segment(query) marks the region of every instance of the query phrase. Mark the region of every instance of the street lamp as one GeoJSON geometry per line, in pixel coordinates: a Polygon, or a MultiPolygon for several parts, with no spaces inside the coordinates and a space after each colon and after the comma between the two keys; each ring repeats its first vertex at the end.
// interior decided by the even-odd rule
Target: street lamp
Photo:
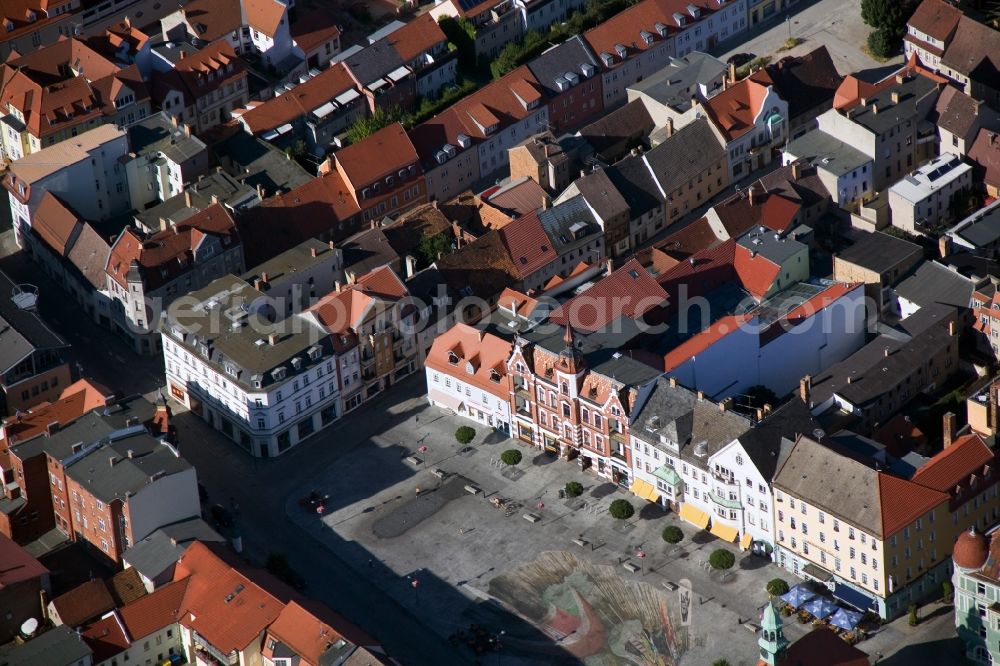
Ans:
{"type": "Polygon", "coordinates": [[[791,34],[791,18],[790,13],[786,18],[786,24],[788,31],[788,38],[790,41],[792,37],[791,34]]]}
{"type": "Polygon", "coordinates": [[[418,592],[420,583],[418,579],[414,578],[411,581],[411,586],[414,590],[415,601],[415,605],[419,606],[419,596],[418,592]]]}

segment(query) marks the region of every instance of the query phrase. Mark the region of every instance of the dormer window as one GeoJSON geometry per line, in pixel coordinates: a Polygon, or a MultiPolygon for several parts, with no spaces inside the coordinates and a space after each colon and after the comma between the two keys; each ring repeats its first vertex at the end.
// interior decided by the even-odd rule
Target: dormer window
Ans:
{"type": "Polygon", "coordinates": [[[499,383],[501,379],[500,373],[495,369],[491,369],[490,374],[490,381],[494,383],[499,383]]]}
{"type": "Polygon", "coordinates": [[[689,4],[687,7],[689,14],[696,20],[700,19],[701,9],[695,5],[689,4]]]}
{"type": "Polygon", "coordinates": [[[470,375],[476,374],[475,373],[475,369],[472,363],[470,362],[466,362],[465,369],[466,373],[470,375]]]}
{"type": "Polygon", "coordinates": [[[285,377],[287,372],[286,368],[282,366],[274,369],[271,373],[273,381],[282,381],[285,377]]]}
{"type": "Polygon", "coordinates": [[[386,177],[386,186],[390,188],[393,187],[395,178],[391,175],[390,175],[386,177]]]}
{"type": "Polygon", "coordinates": [[[452,351],[448,351],[448,360],[449,364],[454,365],[458,363],[459,359],[456,353],[452,351]]]}
{"type": "Polygon", "coordinates": [[[666,37],[668,34],[668,27],[664,24],[660,22],[657,22],[654,27],[658,34],[662,37],[666,37]]]}
{"type": "Polygon", "coordinates": [[[236,367],[231,364],[227,363],[224,367],[227,374],[236,378],[237,372],[236,367]]]}
{"type": "Polygon", "coordinates": [[[322,351],[319,346],[311,346],[308,351],[308,355],[311,360],[317,360],[320,358],[322,351]]]}
{"type": "Polygon", "coordinates": [[[617,44],[615,47],[615,51],[620,58],[624,60],[627,54],[627,50],[625,46],[621,44],[617,44]]]}
{"type": "Polygon", "coordinates": [[[678,27],[684,27],[686,24],[686,17],[682,14],[678,12],[673,13],[673,17],[678,27]]]}
{"type": "Polygon", "coordinates": [[[611,67],[613,63],[613,56],[603,51],[600,55],[603,64],[607,67],[611,67]]]}
{"type": "Polygon", "coordinates": [[[641,39],[648,45],[652,45],[654,39],[652,34],[646,31],[641,31],[640,34],[641,39]]]}
{"type": "Polygon", "coordinates": [[[295,371],[300,371],[302,364],[302,359],[298,357],[291,358],[291,364],[295,371]]]}

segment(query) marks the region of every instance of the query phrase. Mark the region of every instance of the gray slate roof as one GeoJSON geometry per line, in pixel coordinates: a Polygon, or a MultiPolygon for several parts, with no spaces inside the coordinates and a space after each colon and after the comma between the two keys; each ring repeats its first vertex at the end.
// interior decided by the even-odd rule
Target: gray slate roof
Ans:
{"type": "Polygon", "coordinates": [[[867,128],[879,136],[907,119],[918,121],[918,103],[928,97],[936,94],[937,84],[926,77],[919,75],[910,75],[903,83],[890,86],[868,99],[865,107],[857,106],[852,111],[852,119],[857,123],[867,128]],[[891,97],[893,92],[899,93],[899,103],[893,103],[891,97]],[[879,112],[873,112],[876,106],[879,112]]]}
{"type": "Polygon", "coordinates": [[[217,533],[202,518],[193,518],[159,528],[125,551],[123,558],[128,564],[146,578],[154,579],[176,563],[194,540],[205,542],[225,542],[224,538],[217,533]]]}
{"type": "Polygon", "coordinates": [[[922,307],[937,303],[962,308],[970,308],[974,284],[970,279],[966,278],[935,261],[926,261],[920,265],[912,275],[901,282],[895,288],[897,295],[922,307]]]}
{"type": "Polygon", "coordinates": [[[814,129],[789,143],[786,149],[787,153],[799,159],[805,159],[817,167],[829,172],[838,177],[868,164],[872,159],[860,151],[837,138],[819,129],[814,129]]]}
{"type": "Polygon", "coordinates": [[[528,68],[544,89],[546,95],[551,96],[562,94],[556,84],[556,79],[561,77],[568,72],[575,74],[580,80],[579,86],[585,79],[581,67],[586,64],[594,67],[594,76],[599,76],[601,67],[579,35],[575,35],[561,44],[549,49],[527,63],[528,68]]]}
{"type": "Polygon", "coordinates": [[[238,132],[214,148],[216,154],[232,176],[250,188],[263,187],[266,196],[287,192],[312,180],[314,176],[308,172],[294,159],[290,159],[282,152],[267,142],[244,132],[238,132]]]}
{"type": "Polygon", "coordinates": [[[404,65],[397,52],[390,42],[388,38],[383,38],[348,57],[343,61],[361,84],[366,86],[376,81],[390,72],[404,65]]]}
{"type": "Polygon", "coordinates": [[[955,233],[978,249],[988,247],[1000,240],[1000,207],[992,207],[987,213],[959,231],[955,233]]]}
{"type": "Polygon", "coordinates": [[[60,625],[21,645],[12,645],[0,651],[0,663],[4,666],[75,666],[92,655],[92,649],[67,625],[60,625]]]}
{"type": "Polygon", "coordinates": [[[628,205],[630,212],[630,219],[635,219],[661,205],[661,196],[657,184],[641,156],[634,156],[625,159],[613,166],[606,169],[606,174],[628,205]]]}
{"type": "Polygon", "coordinates": [[[176,163],[183,164],[208,148],[197,136],[187,134],[180,128],[173,124],[162,112],[150,116],[127,127],[128,140],[131,150],[138,154],[161,153],[176,163]]]}
{"type": "Polygon", "coordinates": [[[611,220],[624,212],[627,216],[629,208],[628,204],[616,188],[603,169],[599,169],[588,174],[584,177],[575,181],[576,188],[601,219],[606,221],[611,220]]]}
{"type": "MultiPolygon", "coordinates": [[[[670,57],[668,64],[652,75],[630,86],[629,90],[639,92],[664,105],[683,113],[691,108],[691,99],[701,85],[705,85],[726,73],[727,65],[720,60],[706,53],[693,51],[681,58],[670,57]]],[[[713,94],[714,88],[708,91],[713,94]]]]}
{"type": "Polygon", "coordinates": [[[782,448],[794,442],[799,435],[812,435],[820,428],[819,424],[812,416],[807,405],[797,398],[793,398],[759,422],[739,437],[740,442],[749,457],[763,477],[768,480],[772,480],[781,458],[782,448]]]}
{"type": "Polygon", "coordinates": [[[880,232],[874,232],[863,236],[852,245],[837,255],[839,259],[881,274],[904,262],[910,260],[914,255],[921,256],[923,251],[921,247],[911,242],[880,232]]]}
{"type": "Polygon", "coordinates": [[[717,403],[704,399],[699,400],[694,392],[680,385],[671,386],[669,379],[660,376],[652,387],[651,393],[633,419],[630,430],[636,437],[658,443],[661,435],[679,445],[682,459],[701,468],[705,468],[709,457],[748,431],[752,423],[746,417],[730,410],[722,411],[717,403]]]}
{"type": "Polygon", "coordinates": [[[37,350],[69,348],[69,344],[47,325],[36,312],[22,309],[11,300],[16,285],[6,274],[0,271],[0,372],[5,372],[19,363],[26,357],[37,350]]]}
{"type": "Polygon", "coordinates": [[[665,192],[669,193],[692,180],[711,167],[725,158],[725,150],[710,127],[707,119],[700,118],[683,127],[647,153],[645,157],[665,192]]]}
{"type": "Polygon", "coordinates": [[[808,437],[801,437],[791,451],[774,478],[774,486],[834,515],[881,538],[882,534],[882,519],[879,492],[878,473],[870,467],[808,437]]]}

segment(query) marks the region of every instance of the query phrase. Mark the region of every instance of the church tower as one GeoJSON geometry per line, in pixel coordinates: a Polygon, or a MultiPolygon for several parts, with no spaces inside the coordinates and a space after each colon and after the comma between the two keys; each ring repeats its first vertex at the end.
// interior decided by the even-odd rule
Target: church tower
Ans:
{"type": "Polygon", "coordinates": [[[782,628],[783,624],[780,615],[772,603],[768,603],[763,613],[761,634],[758,641],[761,662],[773,666],[778,666],[783,661],[790,642],[784,637],[782,628]]]}

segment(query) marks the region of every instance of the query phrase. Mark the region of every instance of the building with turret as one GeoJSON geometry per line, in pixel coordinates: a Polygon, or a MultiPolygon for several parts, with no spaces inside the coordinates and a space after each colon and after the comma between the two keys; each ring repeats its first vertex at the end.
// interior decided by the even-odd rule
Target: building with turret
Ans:
{"type": "Polygon", "coordinates": [[[864,652],[844,641],[829,628],[822,626],[816,628],[792,644],[784,637],[782,618],[774,605],[769,603],[765,606],[761,620],[761,631],[758,639],[759,655],[757,666],[869,666],[870,660],[864,652]]]}
{"type": "Polygon", "coordinates": [[[997,558],[1000,553],[1000,539],[995,529],[987,536],[973,527],[959,536],[952,550],[955,623],[958,637],[962,640],[965,657],[973,663],[990,664],[1000,660],[1000,587],[1000,565],[997,558]]]}

